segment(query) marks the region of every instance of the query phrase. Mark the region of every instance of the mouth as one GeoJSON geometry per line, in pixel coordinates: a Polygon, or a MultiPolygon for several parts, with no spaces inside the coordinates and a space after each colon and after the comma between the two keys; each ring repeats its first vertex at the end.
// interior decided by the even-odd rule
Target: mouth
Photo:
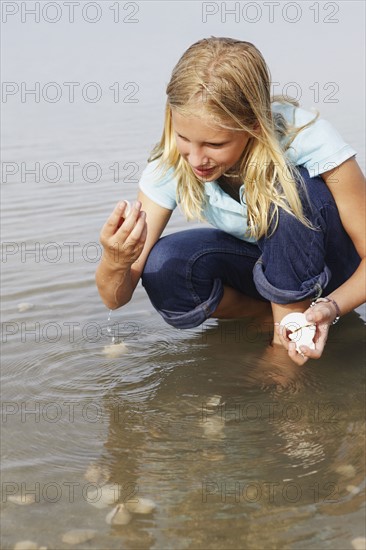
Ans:
{"type": "Polygon", "coordinates": [[[202,169],[200,168],[196,168],[192,166],[192,171],[193,169],[194,173],[200,177],[207,177],[214,173],[216,167],[206,168],[202,169]]]}

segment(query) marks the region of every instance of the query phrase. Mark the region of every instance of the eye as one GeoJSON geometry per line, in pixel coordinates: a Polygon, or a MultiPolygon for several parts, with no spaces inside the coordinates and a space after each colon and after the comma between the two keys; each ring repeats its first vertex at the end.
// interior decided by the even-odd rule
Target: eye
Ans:
{"type": "Polygon", "coordinates": [[[208,143],[206,144],[210,147],[217,147],[215,148],[221,147],[225,145],[225,143],[208,143]]]}
{"type": "Polygon", "coordinates": [[[188,141],[188,139],[183,136],[179,134],[177,134],[178,137],[184,141],[188,141]]]}

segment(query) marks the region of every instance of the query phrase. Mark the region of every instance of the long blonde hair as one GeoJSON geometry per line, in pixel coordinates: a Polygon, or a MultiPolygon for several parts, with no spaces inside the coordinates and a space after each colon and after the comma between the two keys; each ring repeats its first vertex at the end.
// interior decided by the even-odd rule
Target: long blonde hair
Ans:
{"type": "Polygon", "coordinates": [[[160,141],[152,151],[149,161],[160,159],[158,166],[165,171],[172,168],[177,182],[177,200],[188,219],[198,218],[203,220],[204,200],[204,183],[197,178],[189,164],[178,152],[172,124],[172,107],[185,117],[198,112],[215,125],[223,129],[248,132],[251,137],[241,156],[238,173],[245,187],[245,199],[248,211],[248,234],[256,239],[268,234],[270,226],[273,230],[277,227],[279,207],[293,215],[306,225],[310,225],[303,212],[296,181],[302,181],[295,168],[287,161],[279,142],[281,137],[288,136],[286,148],[290,144],[299,130],[287,126],[282,116],[271,114],[270,74],[262,55],[253,44],[229,38],[212,37],[197,42],[187,49],[174,68],[167,89],[164,130],[160,141]]]}

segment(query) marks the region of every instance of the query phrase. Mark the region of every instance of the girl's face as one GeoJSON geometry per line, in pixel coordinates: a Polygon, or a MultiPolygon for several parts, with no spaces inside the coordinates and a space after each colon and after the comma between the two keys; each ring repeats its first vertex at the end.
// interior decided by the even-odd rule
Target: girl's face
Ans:
{"type": "Polygon", "coordinates": [[[225,172],[236,165],[240,158],[251,136],[247,131],[233,131],[206,125],[201,118],[193,116],[182,116],[176,110],[172,109],[172,122],[178,150],[182,157],[189,163],[197,177],[203,181],[212,181],[217,179],[225,172]]]}

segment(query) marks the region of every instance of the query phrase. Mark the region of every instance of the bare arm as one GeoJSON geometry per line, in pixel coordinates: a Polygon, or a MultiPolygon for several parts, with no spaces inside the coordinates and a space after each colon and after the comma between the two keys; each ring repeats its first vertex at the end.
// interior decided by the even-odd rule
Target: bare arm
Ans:
{"type": "Polygon", "coordinates": [[[100,236],[100,241],[104,248],[102,258],[96,272],[96,281],[99,293],[106,306],[111,309],[115,309],[129,302],[142,274],[146,260],[151,249],[160,237],[171,216],[172,211],[158,205],[141,192],[138,193],[138,202],[120,226],[126,207],[126,202],[118,203],[102,229],[100,236]]]}
{"type": "Polygon", "coordinates": [[[366,190],[365,179],[359,166],[354,158],[351,158],[338,167],[323,174],[322,177],[329,188],[335,200],[339,212],[343,227],[351,238],[358,253],[362,260],[358,268],[350,278],[330,295],[338,304],[342,314],[346,314],[366,301],[366,219],[365,215],[366,203],[366,190]]]}
{"type": "MultiPolygon", "coordinates": [[[[328,296],[336,301],[342,315],[351,311],[366,301],[366,223],[365,219],[366,201],[366,192],[365,179],[355,159],[351,158],[338,167],[321,175],[335,199],[343,226],[352,240],[361,260],[360,265],[350,278],[328,296]]],[[[295,344],[288,341],[278,330],[274,338],[274,343],[280,343],[288,349],[290,357],[299,364],[305,363],[308,358],[319,358],[322,354],[328,335],[329,326],[336,317],[336,312],[332,303],[320,303],[309,310],[310,300],[287,305],[271,304],[275,323],[279,323],[285,314],[295,311],[304,311],[308,321],[313,321],[317,326],[317,338],[315,351],[304,347],[304,358],[295,351],[295,344]]]]}

